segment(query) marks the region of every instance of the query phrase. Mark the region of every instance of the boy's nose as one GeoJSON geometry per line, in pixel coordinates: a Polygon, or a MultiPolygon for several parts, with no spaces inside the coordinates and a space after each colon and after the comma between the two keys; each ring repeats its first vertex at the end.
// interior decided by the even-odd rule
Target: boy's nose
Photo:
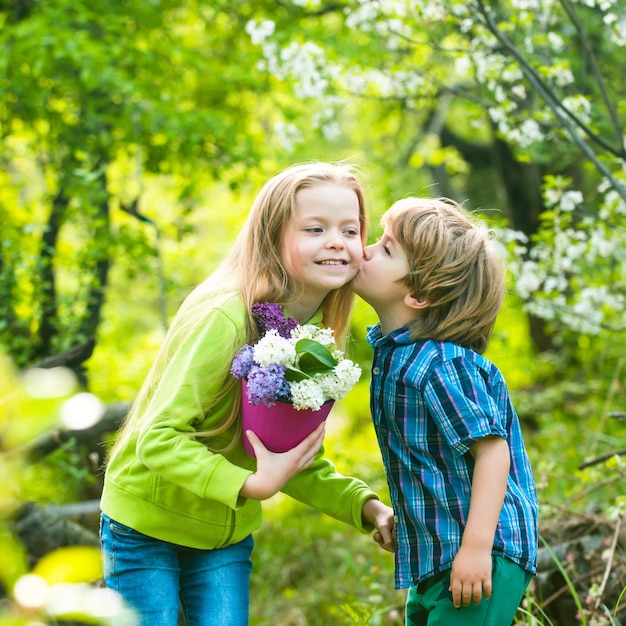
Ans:
{"type": "Polygon", "coordinates": [[[371,257],[371,250],[373,246],[371,245],[369,246],[364,247],[363,252],[363,256],[364,260],[369,260],[371,257]]]}

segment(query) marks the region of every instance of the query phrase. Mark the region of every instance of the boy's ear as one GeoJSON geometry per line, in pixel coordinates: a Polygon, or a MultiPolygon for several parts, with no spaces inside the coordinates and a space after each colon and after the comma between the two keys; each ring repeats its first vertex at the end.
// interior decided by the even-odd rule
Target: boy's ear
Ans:
{"type": "Polygon", "coordinates": [[[416,310],[421,310],[426,309],[429,305],[428,301],[420,297],[416,297],[409,293],[404,297],[404,302],[407,307],[412,308],[416,310]]]}

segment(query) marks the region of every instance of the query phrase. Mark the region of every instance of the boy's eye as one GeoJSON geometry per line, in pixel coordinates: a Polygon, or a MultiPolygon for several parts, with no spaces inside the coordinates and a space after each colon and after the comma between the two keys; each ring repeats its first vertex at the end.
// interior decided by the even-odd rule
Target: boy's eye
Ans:
{"type": "Polygon", "coordinates": [[[385,254],[389,256],[390,255],[390,251],[388,247],[386,245],[382,244],[382,248],[385,254]]]}

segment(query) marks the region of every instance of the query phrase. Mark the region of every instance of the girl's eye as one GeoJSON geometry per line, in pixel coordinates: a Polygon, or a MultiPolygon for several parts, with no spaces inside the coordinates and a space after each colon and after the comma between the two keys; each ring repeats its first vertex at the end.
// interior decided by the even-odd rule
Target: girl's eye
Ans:
{"type": "Polygon", "coordinates": [[[323,232],[321,227],[310,227],[305,229],[306,232],[317,233],[323,232]]]}
{"type": "Polygon", "coordinates": [[[354,228],[348,228],[350,229],[346,229],[345,234],[349,236],[357,236],[360,234],[359,233],[358,229],[354,228]]]}

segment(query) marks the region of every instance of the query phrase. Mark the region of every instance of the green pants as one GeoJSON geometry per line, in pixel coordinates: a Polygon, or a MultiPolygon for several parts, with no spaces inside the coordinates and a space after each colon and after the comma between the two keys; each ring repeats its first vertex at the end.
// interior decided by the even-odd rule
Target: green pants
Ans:
{"type": "Polygon", "coordinates": [[[455,608],[452,601],[452,596],[449,590],[451,569],[449,569],[418,585],[409,589],[406,605],[406,626],[510,626],[532,576],[518,565],[503,557],[494,556],[492,560],[492,593],[489,599],[482,599],[479,604],[471,604],[466,607],[455,608]]]}

